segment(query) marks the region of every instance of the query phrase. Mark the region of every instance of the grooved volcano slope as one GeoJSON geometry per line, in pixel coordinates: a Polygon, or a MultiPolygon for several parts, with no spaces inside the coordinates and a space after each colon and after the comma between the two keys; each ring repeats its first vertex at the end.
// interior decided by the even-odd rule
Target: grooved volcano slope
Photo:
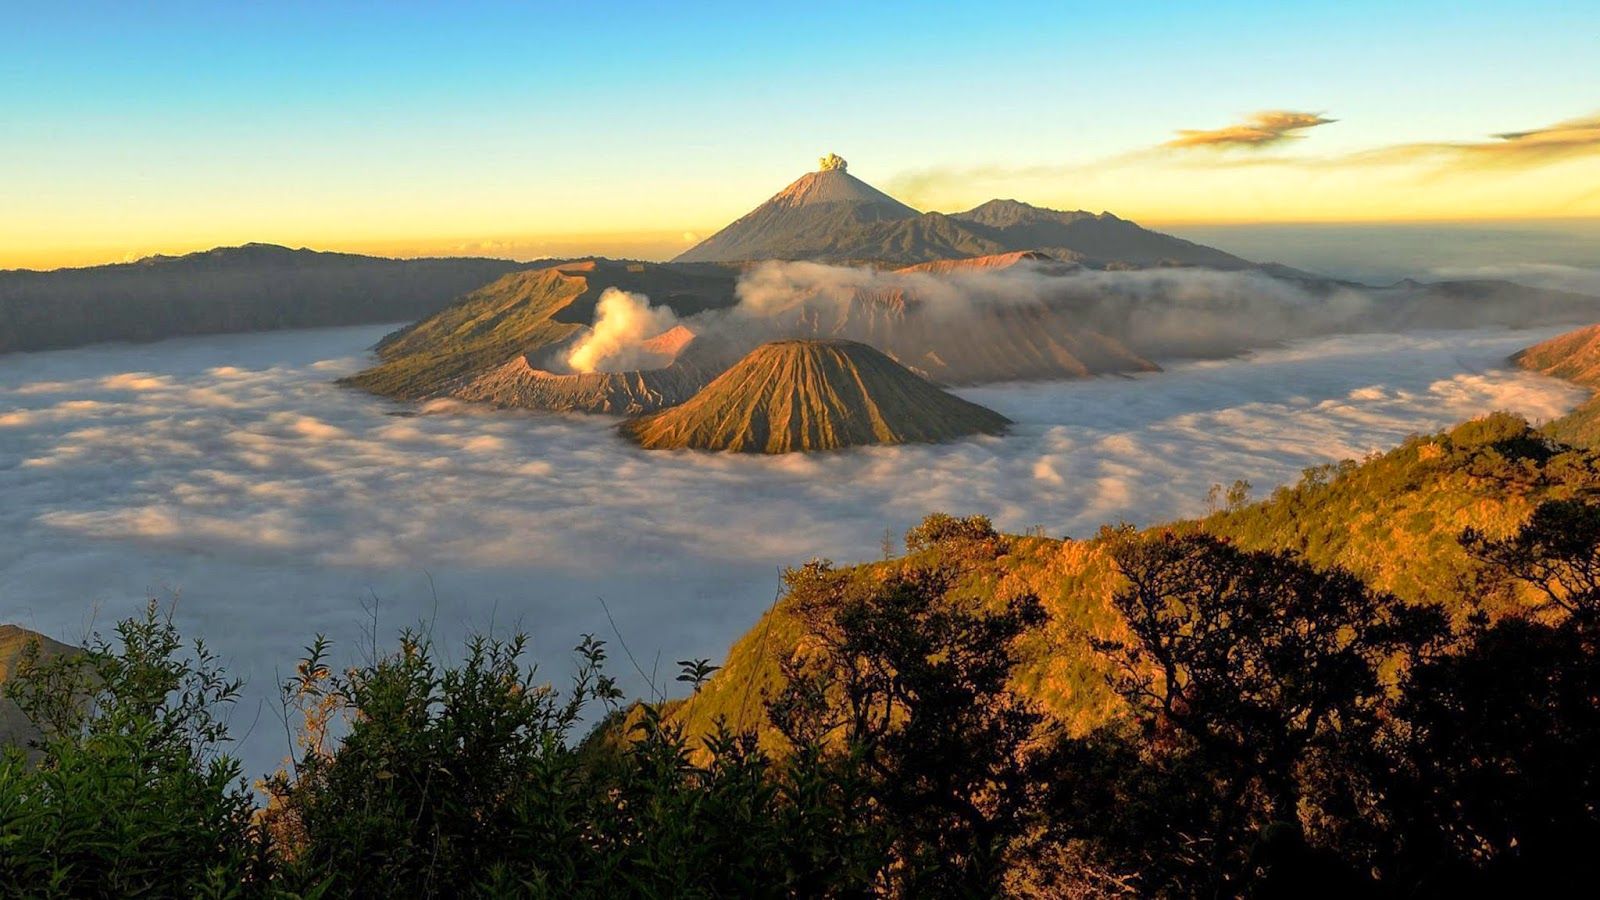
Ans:
{"type": "Polygon", "coordinates": [[[839,449],[855,445],[945,441],[977,433],[999,433],[1010,421],[996,413],[941,390],[868,345],[843,340],[793,340],[763,344],[681,406],[623,423],[622,433],[649,449],[684,448],[769,453],[839,449]]]}

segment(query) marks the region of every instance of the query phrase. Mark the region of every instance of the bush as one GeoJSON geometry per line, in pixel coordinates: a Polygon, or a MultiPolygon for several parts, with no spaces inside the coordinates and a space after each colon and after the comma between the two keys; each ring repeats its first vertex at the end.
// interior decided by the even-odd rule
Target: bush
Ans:
{"type": "MultiPolygon", "coordinates": [[[[1461,535],[1484,577],[1451,585],[1463,607],[1479,602],[1478,587],[1516,581],[1546,602],[1520,616],[1473,616],[1453,634],[1436,606],[1403,602],[1339,568],[1319,568],[1295,553],[1245,550],[1203,532],[1142,534],[1114,528],[1097,539],[1120,570],[1115,638],[1096,641],[1128,712],[1091,734],[1069,735],[1014,689],[1019,642],[1046,625],[1042,604],[1018,578],[991,597],[969,591],[971,553],[995,554],[1005,541],[984,519],[932,516],[908,536],[908,558],[846,571],[820,561],[786,573],[787,607],[805,636],[780,662],[785,681],[763,706],[781,753],[720,721],[706,735],[688,736],[662,705],[619,706],[602,641],[583,639],[572,685],[557,690],[524,661],[525,639],[471,638],[459,665],[442,665],[426,634],[404,632],[395,651],[336,673],[319,638],[284,688],[285,708],[302,719],[293,761],[264,782],[265,808],[245,789],[220,715],[238,691],[201,644],[187,652],[155,605],[80,655],[25,659],[8,691],[43,734],[31,759],[13,747],[0,762],[0,894],[31,897],[212,896],[843,897],[847,896],[1282,897],[1581,894],[1600,874],[1590,849],[1600,833],[1600,516],[1583,501],[1546,502],[1511,536],[1461,535]]],[[[680,680],[698,691],[714,666],[685,659],[680,680]]]]}
{"type": "Polygon", "coordinates": [[[152,602],[143,617],[122,622],[116,629],[119,648],[100,640],[83,653],[42,661],[26,656],[7,692],[42,730],[37,766],[30,764],[19,748],[8,748],[0,765],[0,892],[17,897],[242,896],[265,890],[269,861],[267,844],[252,822],[255,807],[236,760],[220,751],[229,738],[219,711],[237,698],[239,682],[228,680],[201,642],[186,656],[174,626],[152,602]]]}

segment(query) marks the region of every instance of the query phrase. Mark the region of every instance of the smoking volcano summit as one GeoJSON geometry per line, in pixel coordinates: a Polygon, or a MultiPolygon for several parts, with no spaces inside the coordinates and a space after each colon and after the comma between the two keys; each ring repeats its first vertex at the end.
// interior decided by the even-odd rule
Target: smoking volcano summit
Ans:
{"type": "Polygon", "coordinates": [[[763,260],[807,260],[846,264],[909,265],[939,259],[958,259],[1027,250],[1045,251],[1055,258],[1093,265],[1204,265],[1216,268],[1248,268],[1251,263],[1220,251],[1147,230],[1107,213],[1067,212],[1043,209],[1013,200],[994,200],[960,214],[921,213],[850,174],[845,160],[833,153],[821,159],[818,171],[807,173],[755,209],[676,258],[675,262],[745,262],[763,260]]]}

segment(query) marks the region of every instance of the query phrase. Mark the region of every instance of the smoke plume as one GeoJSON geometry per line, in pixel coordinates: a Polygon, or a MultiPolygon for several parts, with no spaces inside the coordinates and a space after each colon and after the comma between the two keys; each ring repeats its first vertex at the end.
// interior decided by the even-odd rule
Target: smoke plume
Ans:
{"type": "MultiPolygon", "coordinates": [[[[1196,269],[1095,271],[1046,262],[1025,262],[1001,268],[959,270],[947,273],[879,271],[796,262],[757,265],[738,285],[739,304],[730,315],[712,319],[697,317],[690,325],[748,339],[818,335],[844,337],[874,344],[903,358],[916,348],[953,363],[961,348],[987,347],[1018,359],[1045,332],[1089,354],[1089,340],[1104,351],[1113,342],[1131,354],[1168,359],[1227,355],[1292,339],[1380,327],[1386,315],[1372,293],[1324,282],[1313,287],[1251,271],[1231,272],[1196,269]]],[[[955,367],[941,375],[956,384],[983,381],[955,367]]],[[[1084,358],[1094,371],[1108,370],[1084,358]]]]}
{"type": "Polygon", "coordinates": [[[938,383],[962,385],[1145,371],[1179,360],[1225,357],[1301,339],[1338,334],[1590,323],[1600,314],[1600,297],[1553,293],[1498,281],[1422,284],[1408,281],[1385,289],[1328,280],[1283,277],[1256,270],[1224,271],[1194,268],[1095,270],[1048,259],[1007,259],[957,268],[881,270],[803,262],[768,262],[750,268],[739,278],[734,305],[678,319],[666,306],[653,306],[641,295],[608,289],[600,300],[593,329],[565,355],[571,372],[623,371],[671,366],[684,341],[656,339],[679,324],[695,335],[700,357],[729,363],[765,341],[796,338],[842,338],[870,344],[938,383]]]}
{"type": "Polygon", "coordinates": [[[677,324],[677,315],[669,308],[652,306],[646,296],[608,287],[598,300],[595,322],[590,332],[575,344],[565,359],[572,372],[620,371],[661,367],[671,362],[671,355],[654,352],[645,342],[669,330],[677,324]]]}
{"type": "Polygon", "coordinates": [[[1513,327],[1588,322],[1600,313],[1600,297],[1556,296],[1515,284],[1482,282],[1468,285],[1403,283],[1389,289],[1347,283],[1279,277],[1256,270],[1226,271],[1192,268],[1093,270],[1051,261],[1023,261],[1008,266],[939,272],[848,268],[800,262],[774,262],[755,267],[741,279],[732,323],[790,332],[810,331],[872,342],[910,335],[930,342],[942,353],[943,344],[1000,346],[1030,337],[1016,331],[1021,327],[1080,337],[1089,335],[1110,339],[1137,353],[1156,359],[1199,358],[1233,354],[1290,340],[1334,334],[1436,328],[1513,327]]]}

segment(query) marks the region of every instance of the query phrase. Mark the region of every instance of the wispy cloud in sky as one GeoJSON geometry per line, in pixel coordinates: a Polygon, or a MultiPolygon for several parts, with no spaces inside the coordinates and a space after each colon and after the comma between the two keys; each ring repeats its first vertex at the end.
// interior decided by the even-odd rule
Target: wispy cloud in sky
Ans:
{"type": "MultiPolygon", "coordinates": [[[[1584,215],[1600,195],[1582,173],[1569,179],[1554,170],[1559,165],[1600,161],[1600,113],[1566,119],[1542,126],[1487,134],[1478,138],[1377,142],[1363,149],[1319,152],[1310,130],[1338,121],[1321,112],[1272,110],[1255,113],[1232,125],[1208,130],[1182,129],[1169,141],[1094,159],[1020,165],[980,162],[907,171],[888,181],[890,191],[920,207],[953,208],[986,192],[1028,194],[1056,182],[1073,186],[1071,204],[1080,204],[1097,189],[1104,197],[1135,197],[1123,210],[1136,216],[1173,206],[1176,196],[1210,210],[1260,179],[1294,186],[1277,194],[1296,198],[1278,213],[1317,220],[1333,209],[1365,210],[1360,197],[1379,196],[1394,217],[1481,217],[1485,208],[1501,207],[1507,215],[1584,215]],[[1508,182],[1496,173],[1541,173],[1536,181],[1508,182]],[[1442,191],[1438,180],[1451,179],[1453,190],[1442,191]]],[[[1274,211],[1257,212],[1270,218],[1274,211]]]]}
{"type": "Polygon", "coordinates": [[[1563,161],[1600,152],[1600,114],[1560,121],[1540,128],[1500,133],[1483,140],[1452,142],[1424,142],[1400,144],[1352,154],[1335,160],[1343,164],[1402,164],[1416,161],[1471,168],[1527,168],[1563,161]]]}
{"type": "Polygon", "coordinates": [[[1163,144],[1163,148],[1176,149],[1208,148],[1215,149],[1238,148],[1263,148],[1280,144],[1303,137],[1298,132],[1338,121],[1317,113],[1282,110],[1270,110],[1255,113],[1247,117],[1244,121],[1216,129],[1204,130],[1187,129],[1178,131],[1178,137],[1163,144]]]}

